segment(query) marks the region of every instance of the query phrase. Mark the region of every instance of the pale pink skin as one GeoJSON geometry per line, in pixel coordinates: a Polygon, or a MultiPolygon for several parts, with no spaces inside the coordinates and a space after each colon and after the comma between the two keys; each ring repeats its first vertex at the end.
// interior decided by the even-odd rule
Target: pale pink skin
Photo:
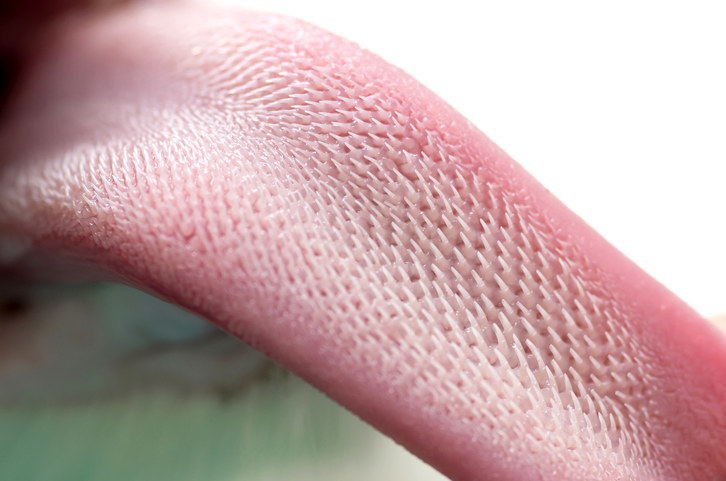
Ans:
{"type": "MultiPolygon", "coordinates": [[[[5,270],[52,278],[74,277],[123,280],[195,311],[279,361],[454,480],[726,480],[726,339],[692,310],[628,260],[563,205],[464,118],[402,72],[341,39],[289,19],[241,13],[211,12],[183,8],[153,7],[77,21],[58,28],[44,47],[0,129],[0,241],[32,247],[5,270]],[[266,199],[236,183],[229,158],[245,163],[277,153],[267,146],[294,138],[282,123],[259,148],[252,128],[213,123],[210,111],[244,115],[250,106],[235,103],[234,86],[225,84],[224,72],[235,70],[234,52],[246,49],[246,29],[267,32],[267,41],[294,45],[302,66],[313,66],[331,77],[371,85],[371,93],[387,99],[421,131],[407,133],[417,139],[432,135],[447,148],[447,162],[459,162],[473,174],[466,181],[486,185],[525,210],[524,217],[551,247],[619,318],[633,342],[647,352],[648,366],[648,384],[656,393],[648,401],[632,400],[634,407],[659,421],[645,428],[659,456],[647,458],[653,470],[645,470],[636,456],[626,459],[622,468],[611,464],[606,452],[601,465],[579,465],[555,448],[529,453],[515,434],[503,441],[472,420],[490,405],[453,405],[447,379],[425,377],[429,391],[390,368],[405,362],[396,325],[376,346],[357,342],[365,333],[327,310],[298,299],[285,276],[265,275],[252,268],[257,259],[282,260],[298,244],[276,241],[274,221],[267,225],[266,199]],[[143,166],[117,162],[131,146],[147,147],[149,131],[163,140],[143,166]],[[250,225],[271,236],[263,242],[229,236],[250,225]]],[[[296,263],[292,275],[304,276],[296,263]]]]}

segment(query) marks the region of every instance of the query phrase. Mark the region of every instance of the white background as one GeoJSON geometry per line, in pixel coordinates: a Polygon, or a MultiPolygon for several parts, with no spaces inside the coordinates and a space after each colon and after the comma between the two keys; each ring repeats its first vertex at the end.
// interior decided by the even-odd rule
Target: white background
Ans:
{"type": "Polygon", "coordinates": [[[306,2],[286,0],[220,0],[249,8],[291,14],[355,41],[409,72],[463,113],[576,212],[627,255],[706,316],[726,311],[726,102],[726,9],[723,2],[460,2],[332,1],[306,2]]]}

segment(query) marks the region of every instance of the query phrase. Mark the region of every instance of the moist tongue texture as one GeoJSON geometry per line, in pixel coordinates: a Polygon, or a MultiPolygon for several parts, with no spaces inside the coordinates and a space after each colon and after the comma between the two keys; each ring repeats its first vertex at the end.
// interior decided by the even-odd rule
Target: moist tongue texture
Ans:
{"type": "Polygon", "coordinates": [[[134,7],[62,24],[48,38],[8,110],[0,134],[0,229],[7,271],[34,267],[38,275],[85,275],[124,280],[195,311],[273,357],[456,480],[721,480],[726,470],[726,344],[718,332],[602,240],[468,122],[408,76],[357,46],[301,22],[277,16],[162,6],[134,7]]]}

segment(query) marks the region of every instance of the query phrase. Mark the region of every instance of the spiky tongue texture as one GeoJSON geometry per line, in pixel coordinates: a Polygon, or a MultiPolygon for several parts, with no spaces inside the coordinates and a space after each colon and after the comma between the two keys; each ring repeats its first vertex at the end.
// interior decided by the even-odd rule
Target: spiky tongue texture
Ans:
{"type": "Polygon", "coordinates": [[[199,313],[267,353],[456,480],[721,480],[726,472],[726,341],[696,314],[612,248],[454,110],[402,72],[348,42],[299,21],[267,15],[160,6],[134,7],[69,22],[48,36],[7,113],[0,135],[0,230],[4,242],[32,246],[14,264],[34,268],[49,253],[59,266],[82,265],[152,291],[199,313]]]}

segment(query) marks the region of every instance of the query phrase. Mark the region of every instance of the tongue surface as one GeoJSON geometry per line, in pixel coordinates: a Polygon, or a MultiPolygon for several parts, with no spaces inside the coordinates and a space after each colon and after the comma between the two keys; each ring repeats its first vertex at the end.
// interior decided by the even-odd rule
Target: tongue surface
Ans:
{"type": "Polygon", "coordinates": [[[67,22],[49,35],[6,113],[0,133],[0,244],[7,273],[32,270],[32,276],[109,278],[136,285],[198,313],[273,357],[455,480],[721,480],[726,470],[726,341],[716,330],[612,248],[454,110],[402,72],[348,42],[301,22],[276,16],[158,6],[134,7],[67,22]]]}

